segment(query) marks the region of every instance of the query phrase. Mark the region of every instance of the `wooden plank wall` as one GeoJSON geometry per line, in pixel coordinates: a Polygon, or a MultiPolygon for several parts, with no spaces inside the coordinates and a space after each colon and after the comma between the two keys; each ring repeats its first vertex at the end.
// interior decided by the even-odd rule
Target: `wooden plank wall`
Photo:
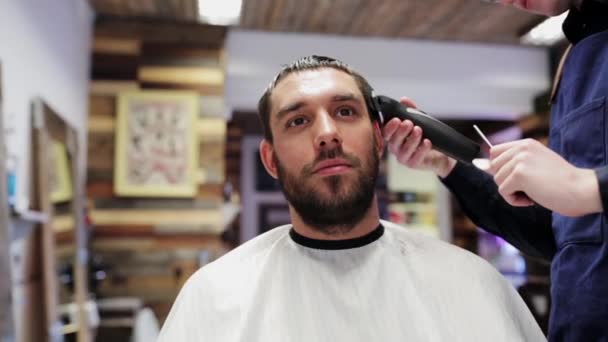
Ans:
{"type": "Polygon", "coordinates": [[[144,304],[152,307],[162,323],[176,295],[187,278],[203,264],[225,253],[231,246],[221,238],[225,228],[222,212],[225,173],[226,137],[227,126],[224,118],[223,89],[224,75],[223,50],[220,44],[195,44],[172,41],[158,42],[136,34],[115,34],[103,28],[97,31],[92,54],[92,79],[90,95],[87,192],[92,230],[91,246],[93,257],[106,266],[108,278],[101,283],[97,294],[101,297],[134,296],[144,299],[144,304]],[[133,89],[181,89],[198,91],[201,96],[201,108],[198,127],[200,148],[199,165],[199,190],[194,199],[146,198],[119,198],[113,194],[114,140],[117,95],[122,91],[133,89]]]}

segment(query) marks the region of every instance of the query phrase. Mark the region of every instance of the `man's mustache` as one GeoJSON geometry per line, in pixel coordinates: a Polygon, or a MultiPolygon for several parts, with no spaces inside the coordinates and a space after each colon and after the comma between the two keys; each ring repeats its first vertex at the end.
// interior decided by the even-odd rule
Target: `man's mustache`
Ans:
{"type": "Polygon", "coordinates": [[[317,164],[325,160],[331,159],[340,158],[347,160],[353,167],[359,167],[361,164],[360,159],[353,155],[348,153],[344,152],[341,146],[338,146],[334,148],[329,150],[322,150],[312,163],[305,165],[302,172],[306,176],[312,174],[314,169],[317,164]]]}

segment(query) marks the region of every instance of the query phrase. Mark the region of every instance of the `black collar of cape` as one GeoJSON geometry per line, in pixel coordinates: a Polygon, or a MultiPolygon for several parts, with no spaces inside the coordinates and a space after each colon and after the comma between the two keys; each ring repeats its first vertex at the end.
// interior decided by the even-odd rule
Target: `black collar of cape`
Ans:
{"type": "Polygon", "coordinates": [[[580,10],[572,7],[567,17],[563,24],[563,31],[569,41],[574,45],[585,38],[597,33],[608,30],[608,0],[583,0],[580,10]]]}
{"type": "Polygon", "coordinates": [[[308,238],[296,232],[292,227],[289,232],[291,239],[298,244],[309,248],[325,250],[338,250],[358,248],[369,244],[379,239],[384,233],[384,228],[382,224],[379,224],[377,228],[365,235],[360,237],[350,239],[338,240],[324,240],[308,238]]]}

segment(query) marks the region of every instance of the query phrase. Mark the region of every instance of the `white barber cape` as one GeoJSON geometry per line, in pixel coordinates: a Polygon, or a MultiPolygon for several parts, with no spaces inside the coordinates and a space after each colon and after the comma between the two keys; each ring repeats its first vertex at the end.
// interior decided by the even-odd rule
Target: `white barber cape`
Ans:
{"type": "Polygon", "coordinates": [[[380,227],[365,237],[337,242],[312,240],[296,234],[289,226],[278,227],[246,243],[197,271],[182,288],[161,331],[158,342],[192,341],[292,342],[391,341],[478,341],[491,342],[542,341],[546,340],[531,314],[512,286],[490,265],[480,258],[462,249],[382,220],[380,227]]]}

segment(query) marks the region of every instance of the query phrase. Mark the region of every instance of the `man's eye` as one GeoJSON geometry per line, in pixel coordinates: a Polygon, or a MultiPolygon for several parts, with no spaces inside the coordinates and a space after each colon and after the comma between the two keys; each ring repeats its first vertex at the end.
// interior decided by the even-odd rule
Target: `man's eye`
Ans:
{"type": "Polygon", "coordinates": [[[348,107],[342,107],[338,109],[337,114],[341,116],[351,116],[355,114],[354,110],[352,108],[348,107]]]}
{"type": "Polygon", "coordinates": [[[304,118],[300,117],[289,121],[287,124],[287,127],[294,127],[302,125],[308,122],[308,120],[304,118]]]}

